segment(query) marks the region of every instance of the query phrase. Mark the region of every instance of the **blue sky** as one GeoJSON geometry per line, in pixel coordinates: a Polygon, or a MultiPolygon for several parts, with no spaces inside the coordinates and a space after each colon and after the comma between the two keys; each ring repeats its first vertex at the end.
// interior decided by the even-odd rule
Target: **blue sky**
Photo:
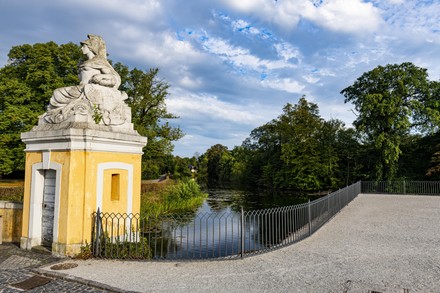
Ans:
{"type": "Polygon", "coordinates": [[[251,130],[277,117],[286,103],[295,104],[302,95],[319,106],[321,116],[326,119],[335,118],[344,121],[349,127],[355,118],[352,104],[345,104],[340,91],[354,82],[357,77],[379,65],[409,62],[427,69],[431,80],[440,80],[440,1],[378,0],[369,1],[355,0],[157,0],[0,0],[0,66],[5,66],[10,48],[16,45],[53,41],[59,44],[70,42],[79,43],[90,33],[100,35],[105,39],[110,60],[145,70],[154,67],[160,68],[160,76],[172,86],[167,101],[168,110],[181,117],[171,123],[180,126],[187,136],[175,143],[175,155],[192,156],[197,152],[202,154],[212,145],[219,143],[232,148],[249,136],[251,130]]]}

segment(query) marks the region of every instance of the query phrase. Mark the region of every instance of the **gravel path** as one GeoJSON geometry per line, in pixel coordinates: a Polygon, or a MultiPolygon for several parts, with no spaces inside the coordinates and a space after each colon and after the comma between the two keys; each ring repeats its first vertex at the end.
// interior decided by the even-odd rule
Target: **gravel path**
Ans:
{"type": "MultiPolygon", "coordinates": [[[[440,292],[440,197],[384,195],[360,195],[329,222],[309,238],[291,246],[268,253],[247,258],[242,260],[182,262],[146,262],[97,260],[77,261],[69,260],[65,262],[77,262],[79,267],[62,271],[67,277],[85,280],[91,280],[128,291],[153,292],[371,292],[440,292]]],[[[50,272],[48,266],[44,271],[50,272]]]]}

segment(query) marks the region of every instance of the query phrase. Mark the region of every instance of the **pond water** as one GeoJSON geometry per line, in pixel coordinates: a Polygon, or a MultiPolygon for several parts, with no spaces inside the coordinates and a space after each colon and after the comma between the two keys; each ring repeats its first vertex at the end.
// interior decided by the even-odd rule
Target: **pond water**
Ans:
{"type": "Polygon", "coordinates": [[[309,198],[313,201],[312,197],[305,194],[290,192],[269,191],[228,189],[220,188],[211,188],[206,191],[209,195],[200,211],[201,212],[217,212],[228,208],[228,207],[237,212],[241,210],[241,206],[246,211],[287,206],[307,202],[309,198]]]}
{"type": "Polygon", "coordinates": [[[279,193],[257,192],[229,189],[207,189],[209,196],[193,215],[179,217],[175,217],[164,225],[160,236],[160,240],[154,247],[154,258],[179,259],[212,258],[237,256],[244,251],[257,251],[280,244],[287,236],[303,226],[307,216],[300,210],[293,225],[293,219],[287,222],[286,217],[293,217],[293,209],[291,215],[280,214],[276,208],[295,205],[307,202],[310,197],[291,193],[279,193]]]}

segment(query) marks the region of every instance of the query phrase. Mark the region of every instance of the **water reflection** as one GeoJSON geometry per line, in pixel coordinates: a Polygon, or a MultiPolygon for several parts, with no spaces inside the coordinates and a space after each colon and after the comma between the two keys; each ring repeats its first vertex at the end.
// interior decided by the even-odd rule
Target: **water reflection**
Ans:
{"type": "Polygon", "coordinates": [[[240,211],[241,207],[246,211],[271,208],[280,207],[298,204],[306,202],[310,199],[313,200],[314,196],[302,193],[274,191],[248,190],[220,189],[207,189],[209,196],[205,201],[210,207],[212,211],[217,211],[222,210],[228,207],[235,211],[240,211]]]}
{"type": "Polygon", "coordinates": [[[183,215],[163,218],[160,234],[154,237],[154,257],[159,258],[212,258],[234,256],[239,255],[243,252],[255,251],[281,244],[284,239],[302,227],[307,215],[301,210],[294,215],[292,210],[268,210],[266,209],[293,205],[305,202],[309,199],[302,195],[281,193],[259,192],[225,189],[208,189],[209,196],[198,209],[193,216],[183,215]]]}

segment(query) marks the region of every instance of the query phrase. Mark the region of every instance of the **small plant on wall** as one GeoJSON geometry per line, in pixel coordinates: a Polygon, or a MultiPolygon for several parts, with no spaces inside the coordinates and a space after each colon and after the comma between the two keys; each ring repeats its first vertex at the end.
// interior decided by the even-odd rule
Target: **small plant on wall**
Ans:
{"type": "Polygon", "coordinates": [[[95,104],[93,106],[93,119],[96,124],[100,124],[101,120],[102,122],[103,117],[102,113],[99,107],[99,105],[95,104]]]}

